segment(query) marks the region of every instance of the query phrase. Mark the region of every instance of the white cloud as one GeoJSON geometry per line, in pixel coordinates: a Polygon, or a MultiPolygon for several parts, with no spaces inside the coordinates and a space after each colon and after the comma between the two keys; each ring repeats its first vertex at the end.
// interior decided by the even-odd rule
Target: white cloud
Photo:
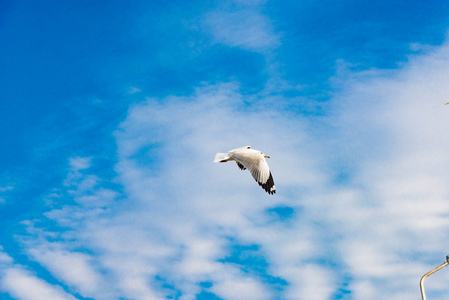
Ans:
{"type": "Polygon", "coordinates": [[[325,211],[324,219],[338,218],[334,224],[342,227],[341,251],[353,277],[364,280],[354,280],[353,290],[358,298],[371,299],[382,297],[397,299],[407,298],[409,292],[418,282],[421,275],[425,273],[424,262],[442,259],[448,250],[443,240],[447,239],[449,226],[447,204],[449,193],[446,182],[449,159],[448,153],[449,147],[446,131],[449,124],[448,111],[444,106],[445,96],[449,91],[444,75],[449,68],[448,47],[444,46],[426,56],[415,57],[402,70],[393,72],[372,72],[368,74],[353,74],[352,84],[345,86],[342,93],[332,101],[339,107],[335,145],[338,160],[346,162],[345,168],[352,170],[350,181],[353,190],[357,192],[352,199],[328,201],[329,209],[325,211]],[[397,283],[397,278],[402,278],[401,283],[397,283]],[[379,285],[383,285],[385,289],[378,289],[379,285]],[[431,254],[435,259],[429,260],[431,254]]]}
{"type": "Polygon", "coordinates": [[[14,189],[14,187],[9,185],[8,186],[4,186],[0,187],[0,192],[10,191],[14,189]]]}
{"type": "Polygon", "coordinates": [[[70,170],[68,175],[64,183],[64,185],[69,186],[74,182],[76,182],[81,176],[82,178],[82,171],[90,168],[91,166],[91,158],[89,157],[75,157],[69,159],[70,170]]]}
{"type": "Polygon", "coordinates": [[[14,259],[5,252],[2,246],[0,246],[0,291],[7,293],[15,299],[22,300],[41,300],[45,299],[66,300],[75,300],[76,298],[66,292],[59,286],[52,285],[34,275],[23,267],[17,264],[14,264],[14,259]]]}
{"type": "Polygon", "coordinates": [[[6,194],[8,192],[13,190],[14,188],[15,187],[11,185],[7,185],[5,186],[0,186],[0,200],[0,204],[6,203],[6,198],[2,195],[1,194],[2,193],[6,194]]]}
{"type": "Polygon", "coordinates": [[[8,254],[4,252],[4,250],[2,246],[0,246],[0,264],[9,264],[13,263],[13,259],[8,254]]]}
{"type": "Polygon", "coordinates": [[[141,89],[140,89],[136,87],[130,87],[128,91],[128,95],[129,93],[130,95],[135,94],[141,92],[141,89]]]}
{"type": "MultiPolygon", "coordinates": [[[[295,146],[308,138],[302,133],[304,125],[300,119],[286,121],[282,113],[253,110],[242,103],[234,85],[221,85],[197,90],[192,99],[170,98],[167,105],[162,106],[151,100],[134,107],[118,133],[118,150],[121,161],[117,169],[129,195],[138,202],[155,232],[163,232],[169,245],[177,250],[182,259],[171,268],[166,264],[162,271],[173,280],[173,284],[185,292],[191,290],[190,297],[198,293],[197,282],[210,281],[214,283],[212,290],[227,299],[242,297],[271,298],[269,289],[256,274],[240,274],[238,265],[224,266],[216,261],[230,254],[225,250],[229,242],[228,237],[234,238],[245,244],[262,244],[264,251],[279,251],[278,244],[293,244],[289,258],[274,252],[272,258],[279,256],[280,265],[289,265],[293,262],[299,266],[301,261],[312,258],[318,245],[306,240],[311,234],[280,228],[276,225],[264,226],[265,215],[264,210],[280,203],[277,198],[267,196],[254,182],[248,173],[239,171],[235,165],[213,165],[211,162],[216,151],[225,151],[229,148],[249,144],[256,145],[274,157],[272,167],[275,178],[286,178],[285,182],[280,185],[287,191],[292,186],[318,185],[325,177],[318,175],[310,160],[299,161],[288,151],[296,151],[303,159],[310,156],[305,152],[296,150],[295,146]],[[134,158],[137,152],[149,146],[152,154],[160,159],[152,169],[158,176],[153,175],[145,164],[137,164],[134,158]],[[228,290],[232,282],[244,282],[247,287],[245,294],[237,288],[228,290]],[[284,155],[293,157],[291,161],[275,161],[284,155]],[[291,172],[292,179],[287,175],[275,169],[291,172]],[[157,169],[164,169],[163,174],[157,169]]],[[[274,273],[282,268],[272,267],[274,273]]],[[[322,285],[323,280],[314,283],[322,285]]],[[[287,274],[274,274],[282,277],[287,274]]]]}
{"type": "Polygon", "coordinates": [[[336,285],[335,282],[335,275],[330,270],[326,270],[326,268],[315,265],[309,265],[305,263],[300,267],[296,266],[284,266],[280,273],[288,278],[291,285],[286,289],[285,298],[288,299],[332,299],[331,297],[335,292],[336,285]]]}
{"type": "Polygon", "coordinates": [[[207,13],[203,19],[203,26],[212,36],[217,43],[221,43],[233,47],[239,47],[252,51],[265,53],[266,51],[274,48],[279,45],[279,37],[274,32],[269,18],[261,13],[260,3],[253,3],[242,1],[239,9],[234,9],[228,12],[225,7],[221,9],[207,13]]]}
{"type": "MultiPolygon", "coordinates": [[[[73,159],[65,188],[77,204],[48,211],[46,217],[71,230],[43,237],[33,228],[26,244],[29,256],[45,266],[53,275],[83,296],[108,299],[118,298],[159,299],[180,291],[182,299],[192,299],[201,291],[200,282],[211,282],[208,290],[225,299],[269,299],[279,296],[283,299],[330,299],[342,289],[350,290],[353,299],[404,299],[418,296],[418,282],[421,275],[439,264],[446,254],[449,228],[447,204],[449,193],[446,177],[449,166],[449,141],[447,137],[449,109],[443,105],[449,90],[445,75],[449,69],[448,48],[443,46],[437,51],[413,58],[402,70],[347,74],[335,82],[344,82],[327,106],[328,115],[322,118],[295,115],[267,104],[289,101],[276,96],[253,105],[254,95],[249,99],[239,94],[237,84],[224,84],[199,88],[189,97],[169,97],[137,104],[131,108],[127,117],[115,134],[118,148],[117,182],[123,185],[123,194],[102,187],[103,179],[89,173],[90,160],[73,159]],[[214,153],[248,144],[267,153],[278,192],[276,196],[267,195],[252,179],[249,173],[240,171],[234,164],[212,164],[214,153]],[[233,245],[257,245],[254,253],[263,258],[266,265],[252,267],[234,257],[232,263],[225,259],[233,256],[233,245]],[[294,213],[284,222],[268,211],[277,206],[289,206],[294,213]],[[286,282],[277,290],[267,277],[286,282]],[[89,254],[79,252],[78,248],[87,249],[89,254]],[[112,289],[105,282],[113,282],[112,289]]],[[[438,296],[448,292],[443,282],[429,281],[429,295],[438,296]]]]}
{"type": "Polygon", "coordinates": [[[91,164],[91,158],[89,157],[74,157],[76,158],[71,158],[69,161],[69,163],[72,169],[72,171],[78,171],[90,168],[91,164]]]}
{"type": "Polygon", "coordinates": [[[53,286],[31,274],[27,271],[19,268],[10,268],[3,271],[3,275],[0,282],[1,289],[9,293],[15,299],[22,300],[42,300],[46,299],[63,300],[72,300],[77,299],[71,295],[64,292],[62,288],[53,286]]]}
{"type": "Polygon", "coordinates": [[[223,275],[218,277],[217,284],[212,287],[211,291],[216,294],[221,298],[226,299],[238,300],[251,299],[258,299],[262,300],[267,299],[272,299],[272,295],[269,289],[262,284],[259,280],[246,276],[241,272],[237,272],[234,268],[230,267],[228,268],[223,268],[222,273],[223,275]]]}
{"type": "MultiPolygon", "coordinates": [[[[336,129],[328,140],[329,131],[320,132],[324,124],[312,130],[316,137],[306,134],[311,125],[303,118],[291,119],[277,112],[241,106],[238,94],[233,86],[217,86],[215,90],[198,90],[193,100],[171,98],[166,106],[158,106],[152,101],[134,108],[123,125],[124,131],[118,136],[119,152],[125,163],[119,169],[125,186],[132,187],[132,195],[165,216],[170,212],[177,217],[168,221],[172,228],[191,221],[197,214],[203,219],[192,227],[202,223],[211,228],[222,228],[214,235],[229,234],[244,243],[253,243],[261,245],[273,275],[286,279],[290,284],[285,295],[289,298],[300,291],[319,290],[312,299],[328,299],[340,284],[366,300],[378,298],[380,286],[384,287],[384,297],[402,298],[409,295],[426,269],[426,261],[416,262],[416,253],[444,257],[448,226],[446,204],[449,191],[445,182],[449,160],[448,151],[449,144],[445,133],[448,121],[444,95],[448,92],[444,74],[449,67],[446,58],[448,49],[444,47],[437,52],[414,58],[402,70],[389,72],[373,71],[341,79],[347,84],[331,101],[332,117],[321,120],[336,129]],[[238,172],[233,165],[207,166],[210,154],[246,144],[259,148],[273,156],[270,162],[279,192],[276,198],[271,199],[255,193],[245,194],[255,185],[244,172],[238,172]],[[158,167],[166,171],[149,181],[142,179],[145,189],[126,174],[139,174],[151,179],[151,174],[128,159],[139,149],[148,144],[158,145],[154,153],[163,153],[171,160],[163,159],[158,167]],[[264,224],[263,210],[280,202],[288,204],[302,214],[290,224],[292,230],[264,224]],[[327,250],[337,254],[328,259],[343,266],[349,281],[344,283],[336,270],[323,268],[319,262],[328,255],[327,250]],[[165,193],[170,201],[168,208],[147,200],[160,193],[165,193]],[[136,131],[153,132],[144,142],[136,131]],[[348,176],[343,183],[333,183],[340,175],[348,176]],[[393,282],[399,273],[402,277],[401,283],[393,282]],[[310,270],[315,276],[307,276],[305,270],[310,270]],[[187,221],[182,215],[191,216],[187,221]],[[131,146],[139,145],[130,152],[131,146]]],[[[173,240],[188,235],[174,233],[173,240]]],[[[150,213],[159,223],[163,220],[156,214],[150,213]]]]}
{"type": "Polygon", "coordinates": [[[93,258],[87,254],[74,251],[68,251],[63,248],[64,246],[58,243],[43,243],[29,250],[29,253],[33,260],[37,261],[40,263],[56,277],[75,289],[76,291],[88,296],[95,295],[96,290],[100,287],[100,280],[99,276],[93,267],[93,258]]]}

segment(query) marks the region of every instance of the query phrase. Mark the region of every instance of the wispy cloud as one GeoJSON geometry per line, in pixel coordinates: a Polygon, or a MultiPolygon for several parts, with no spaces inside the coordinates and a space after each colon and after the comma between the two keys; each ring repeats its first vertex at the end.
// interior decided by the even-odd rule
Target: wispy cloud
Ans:
{"type": "Polygon", "coordinates": [[[136,87],[130,87],[128,91],[128,95],[129,93],[130,95],[135,94],[141,92],[141,89],[140,89],[136,87]]]}
{"type": "MultiPolygon", "coordinates": [[[[58,278],[77,292],[81,292],[85,295],[90,296],[95,296],[94,292],[100,287],[100,282],[99,275],[92,266],[93,257],[87,254],[76,251],[69,251],[64,249],[64,245],[57,243],[48,243],[42,243],[30,249],[29,254],[33,260],[37,261],[58,278]]],[[[101,293],[105,293],[104,289],[101,293]]]]}
{"type": "MultiPolygon", "coordinates": [[[[120,282],[114,292],[116,296],[136,298],[157,298],[173,292],[163,286],[169,284],[186,298],[191,298],[205,289],[227,299],[255,297],[262,299],[271,299],[274,292],[264,278],[277,278],[283,276],[289,280],[296,276],[295,271],[283,275],[282,268],[273,268],[273,274],[265,274],[271,267],[262,272],[254,270],[243,271],[240,264],[226,259],[233,244],[264,245],[256,252],[259,256],[272,251],[275,258],[275,243],[287,243],[286,248],[302,250],[280,261],[281,265],[290,264],[289,259],[308,260],[317,246],[306,240],[309,235],[291,228],[278,235],[279,224],[267,225],[257,219],[268,220],[265,210],[279,205],[275,199],[264,199],[265,195],[247,174],[229,166],[216,166],[211,163],[214,151],[224,151],[233,143],[244,144],[253,143],[270,150],[265,137],[274,137],[276,132],[284,132],[282,113],[249,112],[233,83],[202,88],[189,98],[166,98],[167,104],[161,105],[151,99],[132,108],[128,117],[116,134],[120,161],[117,166],[120,182],[124,185],[126,209],[114,199],[105,206],[90,206],[79,199],[90,196],[93,203],[102,203],[106,199],[104,189],[89,171],[87,162],[79,157],[72,161],[65,187],[69,196],[78,204],[49,211],[46,216],[60,225],[71,228],[70,234],[49,234],[36,231],[34,222],[30,223],[30,236],[24,240],[30,257],[44,266],[57,278],[81,294],[99,299],[102,293],[84,282],[89,278],[97,278],[92,282],[113,280],[120,282]],[[77,252],[78,247],[89,249],[90,255],[77,252]],[[211,282],[211,287],[201,288],[200,282],[211,282]],[[97,266],[96,270],[87,267],[91,261],[97,266]],[[148,168],[146,162],[153,159],[153,168],[148,168]],[[193,179],[192,168],[196,170],[193,179]],[[293,235],[298,239],[290,241],[293,235]],[[251,189],[260,193],[250,193],[251,189]]],[[[298,140],[271,148],[271,155],[281,156],[283,151],[292,151],[298,140]]],[[[309,175],[308,183],[321,180],[311,171],[303,171],[309,175]]],[[[293,161],[297,169],[308,170],[309,164],[293,161]]],[[[273,163],[273,170],[280,169],[290,162],[273,163]]],[[[288,131],[293,134],[303,125],[299,122],[288,131]]],[[[283,178],[282,172],[277,172],[278,178],[283,178]]],[[[321,268],[315,264],[315,271],[321,268]]],[[[276,282],[285,280],[278,278],[276,282]]]]}
{"type": "Polygon", "coordinates": [[[5,186],[0,186],[0,204],[6,203],[6,195],[15,189],[13,185],[7,185],[5,186]]]}
{"type": "Polygon", "coordinates": [[[13,259],[8,254],[4,252],[2,247],[0,245],[0,290],[7,293],[16,299],[22,300],[37,300],[44,299],[67,300],[75,300],[76,298],[66,292],[59,286],[55,286],[50,284],[33,274],[22,266],[15,264],[13,259]]]}
{"type": "Polygon", "coordinates": [[[4,187],[0,187],[0,192],[10,191],[14,189],[14,187],[12,186],[2,186],[4,187]]]}
{"type": "Polygon", "coordinates": [[[227,10],[225,5],[220,9],[207,13],[203,19],[203,24],[206,30],[210,32],[215,42],[227,45],[233,47],[239,47],[244,49],[263,53],[278,46],[279,44],[279,37],[275,32],[272,26],[270,19],[261,12],[261,5],[257,3],[245,3],[240,4],[238,9],[227,10]]]}
{"type": "Polygon", "coordinates": [[[53,286],[35,276],[31,275],[28,271],[18,268],[9,268],[4,271],[1,283],[2,289],[7,292],[16,299],[22,300],[37,300],[44,299],[67,300],[77,299],[69,294],[64,292],[62,288],[53,286]]]}
{"type": "MultiPolygon", "coordinates": [[[[4,46],[1,99],[12,99],[0,112],[7,129],[2,131],[0,194],[0,299],[86,299],[107,300],[130,299],[300,299],[321,300],[344,299],[410,299],[419,297],[418,280],[424,273],[441,263],[448,252],[449,218],[448,152],[449,98],[449,44],[440,45],[448,22],[449,6],[399,1],[393,5],[371,1],[369,5],[336,1],[289,1],[237,0],[184,2],[140,1],[125,5],[120,1],[105,1],[100,15],[97,6],[79,0],[70,5],[10,5],[4,13],[6,22],[15,31],[1,33],[4,46]],[[214,154],[248,144],[270,155],[269,163],[278,192],[270,196],[255,183],[248,171],[241,171],[234,163],[212,164],[214,154]]],[[[443,270],[427,280],[428,298],[447,299],[449,273],[443,270]]]]}
{"type": "MultiPolygon", "coordinates": [[[[125,298],[156,299],[169,296],[189,300],[205,290],[225,299],[329,299],[349,294],[355,299],[400,299],[416,297],[419,277],[446,255],[449,226],[446,204],[449,194],[445,178],[449,163],[449,141],[445,138],[449,112],[443,104],[449,88],[445,82],[449,49],[445,46],[428,54],[414,57],[399,71],[372,70],[368,73],[343,73],[338,81],[345,83],[328,103],[323,117],[294,115],[283,109],[266,109],[276,100],[287,104],[290,99],[273,95],[269,102],[252,102],[261,95],[244,96],[239,93],[238,85],[231,83],[200,87],[190,96],[149,99],[130,108],[128,116],[115,133],[118,157],[116,182],[124,187],[120,192],[104,187],[104,179],[92,173],[92,160],[74,157],[61,194],[70,199],[58,199],[60,207],[46,212],[46,219],[29,221],[27,234],[23,239],[28,256],[42,265],[56,278],[81,295],[98,299],[125,298]],[[213,153],[251,144],[271,156],[270,165],[279,193],[272,198],[258,188],[247,172],[242,172],[233,164],[212,165],[213,153]],[[42,225],[52,221],[57,225],[51,230],[42,225]],[[60,233],[58,226],[70,229],[60,233]]],[[[436,296],[447,291],[443,283],[430,284],[436,296]]],[[[23,271],[13,271],[9,278],[20,275],[24,276],[23,271]]]]}
{"type": "Polygon", "coordinates": [[[380,295],[376,282],[388,287],[383,297],[398,299],[413,296],[413,288],[424,271],[429,255],[440,258],[447,252],[447,245],[442,241],[447,238],[448,226],[447,216],[449,211],[444,208],[449,195],[446,181],[449,158],[446,154],[449,149],[449,141],[446,137],[446,129],[449,125],[448,112],[443,105],[445,96],[449,91],[443,75],[449,68],[447,61],[449,49],[446,45],[424,56],[412,57],[410,62],[400,71],[373,71],[368,74],[352,74],[352,84],[346,85],[341,94],[333,99],[339,110],[337,140],[333,150],[339,156],[338,160],[346,162],[342,168],[349,172],[351,190],[358,192],[351,198],[332,202],[325,217],[328,221],[336,216],[345,235],[341,247],[344,259],[354,277],[353,292],[357,298],[370,299],[380,295]],[[398,276],[403,279],[401,285],[394,288],[392,283],[398,276]],[[360,224],[366,224],[361,231],[360,224]]]}

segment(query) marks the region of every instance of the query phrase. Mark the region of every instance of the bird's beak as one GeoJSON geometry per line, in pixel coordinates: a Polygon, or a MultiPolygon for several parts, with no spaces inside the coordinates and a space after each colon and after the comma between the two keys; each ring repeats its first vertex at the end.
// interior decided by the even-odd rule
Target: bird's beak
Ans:
{"type": "Polygon", "coordinates": [[[266,155],[263,156],[266,158],[270,158],[270,156],[266,155]]]}

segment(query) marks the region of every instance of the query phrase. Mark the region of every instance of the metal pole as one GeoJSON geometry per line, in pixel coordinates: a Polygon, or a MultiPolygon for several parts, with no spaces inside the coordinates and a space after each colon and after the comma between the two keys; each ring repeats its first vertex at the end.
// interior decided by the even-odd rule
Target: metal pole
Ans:
{"type": "Polygon", "coordinates": [[[424,288],[424,279],[437,271],[441,269],[449,264],[449,255],[447,255],[446,258],[446,262],[445,262],[434,269],[423,275],[420,281],[420,288],[421,292],[422,300],[426,300],[426,298],[424,288]]]}

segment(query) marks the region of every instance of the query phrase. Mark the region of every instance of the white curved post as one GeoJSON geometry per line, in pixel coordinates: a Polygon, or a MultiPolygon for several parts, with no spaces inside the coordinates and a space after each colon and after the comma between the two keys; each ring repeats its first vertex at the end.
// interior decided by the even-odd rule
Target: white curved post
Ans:
{"type": "Polygon", "coordinates": [[[446,262],[445,262],[434,269],[423,275],[420,281],[420,288],[421,292],[422,300],[426,300],[426,298],[424,288],[424,279],[442,268],[448,265],[449,263],[449,255],[447,255],[446,258],[446,262]]]}

